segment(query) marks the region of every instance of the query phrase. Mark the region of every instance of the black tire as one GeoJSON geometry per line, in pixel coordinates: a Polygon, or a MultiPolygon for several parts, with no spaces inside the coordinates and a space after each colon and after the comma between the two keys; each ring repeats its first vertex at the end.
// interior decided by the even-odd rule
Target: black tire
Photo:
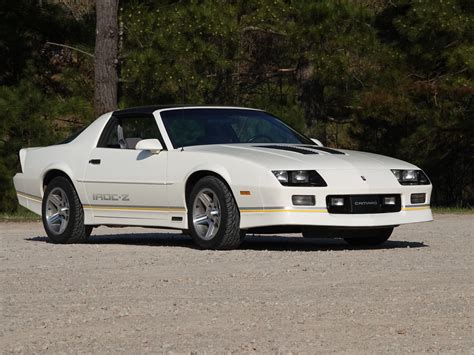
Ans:
{"type": "Polygon", "coordinates": [[[188,198],[188,216],[189,232],[193,240],[200,248],[207,249],[212,249],[225,250],[237,248],[241,243],[242,239],[240,229],[240,214],[238,208],[231,191],[220,179],[212,176],[207,176],[198,181],[193,188],[188,198]],[[193,220],[194,209],[198,207],[194,205],[197,195],[207,189],[211,190],[217,196],[220,207],[220,220],[216,233],[212,238],[207,240],[202,238],[196,229],[193,220]]]}
{"type": "Polygon", "coordinates": [[[303,238],[321,238],[321,236],[316,233],[312,231],[308,231],[304,230],[303,232],[302,230],[302,234],[303,238]]]}
{"type": "Polygon", "coordinates": [[[85,227],[85,231],[88,239],[88,236],[89,238],[94,228],[94,226],[90,225],[86,225],[85,227]]]}
{"type": "Polygon", "coordinates": [[[42,203],[42,218],[44,227],[50,241],[54,243],[82,243],[87,241],[92,230],[92,226],[84,226],[84,215],[82,205],[74,188],[70,181],[65,177],[60,176],[53,179],[48,185],[45,190],[44,197],[42,203]],[[47,217],[47,202],[51,192],[57,188],[61,189],[66,195],[69,205],[69,218],[65,228],[62,232],[54,231],[48,224],[47,217]]]}
{"type": "Polygon", "coordinates": [[[344,239],[347,243],[353,246],[360,247],[374,247],[382,244],[387,241],[390,237],[394,229],[393,226],[389,228],[381,228],[362,230],[355,232],[353,236],[345,238],[344,239]]]}

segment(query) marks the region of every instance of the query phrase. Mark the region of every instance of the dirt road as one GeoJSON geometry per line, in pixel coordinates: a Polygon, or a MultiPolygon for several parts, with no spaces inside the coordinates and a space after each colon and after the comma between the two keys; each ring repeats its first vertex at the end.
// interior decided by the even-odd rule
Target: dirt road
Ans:
{"type": "Polygon", "coordinates": [[[80,245],[56,245],[47,243],[40,223],[0,223],[1,326],[0,349],[1,353],[72,352],[102,353],[185,352],[211,353],[220,352],[296,353],[335,352],[360,353],[400,353],[413,352],[474,353],[473,310],[473,247],[474,215],[438,215],[435,222],[398,228],[383,248],[368,250],[352,249],[339,240],[308,240],[294,235],[275,237],[250,237],[239,251],[202,251],[194,249],[188,237],[150,229],[118,229],[100,228],[94,231],[91,243],[80,245]]]}

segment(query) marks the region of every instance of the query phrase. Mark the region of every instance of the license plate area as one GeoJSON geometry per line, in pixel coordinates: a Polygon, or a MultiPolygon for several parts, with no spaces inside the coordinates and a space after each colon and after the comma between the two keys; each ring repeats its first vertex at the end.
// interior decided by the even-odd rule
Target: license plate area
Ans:
{"type": "Polygon", "coordinates": [[[401,209],[401,196],[398,194],[372,194],[368,195],[330,195],[326,197],[327,208],[329,213],[340,214],[371,214],[384,213],[399,212],[401,209]],[[341,206],[341,198],[344,202],[341,206]],[[337,205],[332,204],[337,201],[337,205]]]}
{"type": "Polygon", "coordinates": [[[373,195],[366,196],[350,196],[351,212],[354,213],[377,213],[381,204],[380,197],[373,195]]]}

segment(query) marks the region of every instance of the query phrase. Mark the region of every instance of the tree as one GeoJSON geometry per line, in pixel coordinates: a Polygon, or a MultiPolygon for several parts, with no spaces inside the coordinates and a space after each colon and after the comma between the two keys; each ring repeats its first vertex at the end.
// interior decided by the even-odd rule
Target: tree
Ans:
{"type": "Polygon", "coordinates": [[[437,1],[421,0],[417,1],[399,0],[396,5],[388,5],[378,17],[375,23],[381,42],[386,43],[396,50],[400,65],[400,73],[395,70],[396,65],[389,65],[385,71],[395,73],[391,87],[379,88],[367,94],[361,104],[362,110],[357,123],[358,139],[365,139],[368,149],[409,160],[426,170],[434,185],[432,203],[465,206],[472,205],[474,185],[474,157],[472,153],[474,145],[474,50],[474,8],[470,0],[457,0],[437,1]]]}
{"type": "Polygon", "coordinates": [[[86,51],[93,47],[92,15],[76,19],[62,6],[51,2],[45,2],[40,6],[39,1],[15,0],[0,1],[0,87],[0,211],[16,211],[18,204],[12,178],[20,169],[18,153],[21,148],[40,146],[59,142],[80,126],[92,120],[92,62],[89,57],[62,46],[47,45],[49,41],[79,47],[86,51]]]}
{"type": "Polygon", "coordinates": [[[474,202],[474,119],[474,8],[471,0],[337,0],[199,0],[121,1],[120,34],[118,27],[118,0],[64,0],[66,7],[49,1],[37,2],[25,0],[6,0],[0,3],[0,47],[0,137],[0,210],[14,210],[17,206],[11,179],[18,167],[18,148],[53,143],[94,119],[92,103],[97,115],[117,108],[117,83],[120,70],[120,106],[177,103],[235,105],[261,108],[275,114],[296,128],[332,146],[376,152],[410,161],[424,169],[434,182],[433,204],[471,206],[474,202]],[[74,11],[96,1],[97,14],[74,11]],[[94,64],[85,52],[91,52],[96,39],[94,64]],[[53,41],[60,45],[44,45],[53,41]],[[120,64],[118,50],[120,37],[120,64]]]}
{"type": "Polygon", "coordinates": [[[109,111],[117,109],[118,93],[118,41],[119,37],[118,22],[118,0],[96,0],[96,38],[94,68],[95,83],[94,96],[94,111],[97,116],[109,111]]]}

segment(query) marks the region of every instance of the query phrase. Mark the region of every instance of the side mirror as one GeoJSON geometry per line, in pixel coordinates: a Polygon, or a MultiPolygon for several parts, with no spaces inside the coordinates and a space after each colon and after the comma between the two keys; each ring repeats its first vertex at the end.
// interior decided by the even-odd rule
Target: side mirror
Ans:
{"type": "Polygon", "coordinates": [[[318,139],[312,138],[310,139],[317,145],[323,147],[323,144],[318,139]]]}
{"type": "Polygon", "coordinates": [[[163,150],[163,147],[158,139],[145,139],[138,142],[135,147],[135,150],[144,150],[149,151],[153,154],[155,154],[163,150]]]}

